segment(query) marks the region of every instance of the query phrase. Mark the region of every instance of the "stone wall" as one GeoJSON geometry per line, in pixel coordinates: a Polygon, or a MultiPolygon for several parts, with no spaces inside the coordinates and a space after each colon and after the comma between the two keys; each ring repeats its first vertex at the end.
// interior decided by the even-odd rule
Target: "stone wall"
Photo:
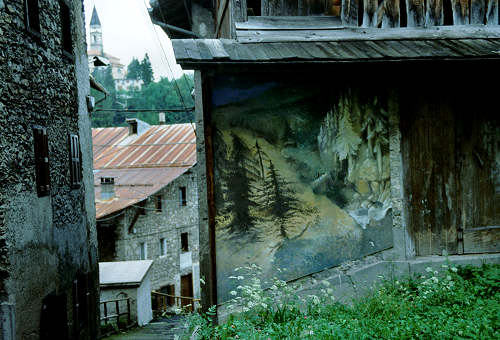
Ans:
{"type": "MultiPolygon", "coordinates": [[[[144,242],[147,246],[147,259],[154,260],[151,270],[151,289],[156,290],[167,285],[175,284],[175,294],[180,296],[180,279],[181,275],[193,273],[193,278],[199,277],[198,270],[199,255],[198,226],[198,196],[196,175],[189,171],[170,183],[155,195],[150,196],[145,205],[145,215],[140,215],[135,223],[130,226],[139,205],[127,208],[126,213],[118,218],[116,222],[115,256],[113,260],[118,261],[141,260],[141,254],[140,244],[144,242]],[[188,232],[189,252],[181,252],[181,234],[188,232]],[[186,187],[186,193],[187,203],[185,207],[180,205],[179,187],[186,187]],[[165,239],[167,243],[167,251],[165,256],[160,254],[160,239],[165,239]],[[162,195],[162,212],[156,212],[156,195],[162,195]]],[[[194,280],[194,292],[199,291],[199,281],[194,280]]]]}
{"type": "Polygon", "coordinates": [[[97,307],[97,247],[93,190],[90,122],[85,96],[89,94],[89,87],[82,0],[70,1],[73,45],[72,57],[64,56],[61,41],[61,24],[58,1],[39,0],[40,22],[40,39],[29,33],[25,28],[23,1],[0,1],[0,119],[0,180],[2,184],[0,191],[0,300],[14,307],[15,329],[6,338],[27,339],[40,339],[42,300],[50,294],[65,295],[67,299],[68,332],[73,333],[73,283],[77,275],[88,275],[90,295],[88,327],[82,333],[82,338],[96,338],[98,317],[97,307]],[[48,196],[38,198],[35,181],[35,166],[32,125],[46,126],[48,135],[51,188],[48,196]],[[79,188],[71,189],[68,133],[79,134],[82,158],[83,182],[79,188]]]}

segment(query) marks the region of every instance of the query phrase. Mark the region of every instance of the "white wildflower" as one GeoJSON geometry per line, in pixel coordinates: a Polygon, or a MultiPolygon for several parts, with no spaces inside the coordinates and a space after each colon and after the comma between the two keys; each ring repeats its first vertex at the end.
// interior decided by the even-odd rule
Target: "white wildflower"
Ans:
{"type": "Polygon", "coordinates": [[[456,267],[452,267],[451,269],[453,272],[457,272],[458,270],[456,267]]]}
{"type": "Polygon", "coordinates": [[[234,295],[233,296],[237,295],[237,292],[233,290],[234,291],[230,291],[230,295],[234,295]]]}
{"type": "Polygon", "coordinates": [[[433,271],[431,267],[426,267],[425,271],[426,269],[426,272],[432,272],[433,271]]]}

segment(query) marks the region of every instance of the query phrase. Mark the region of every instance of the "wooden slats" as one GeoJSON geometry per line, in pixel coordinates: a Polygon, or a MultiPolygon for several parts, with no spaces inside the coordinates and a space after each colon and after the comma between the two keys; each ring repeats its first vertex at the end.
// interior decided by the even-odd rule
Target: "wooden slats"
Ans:
{"type": "Polygon", "coordinates": [[[173,45],[178,62],[190,61],[195,62],[215,62],[220,63],[230,61],[240,61],[260,63],[265,62],[304,60],[314,61],[355,60],[371,60],[390,59],[394,60],[417,59],[442,59],[465,58],[500,58],[500,38],[482,39],[474,38],[460,39],[371,39],[367,35],[367,40],[311,41],[282,42],[270,43],[239,43],[232,40],[194,40],[190,39],[179,41],[174,41],[173,45]]]}
{"type": "Polygon", "coordinates": [[[376,15],[378,4],[378,0],[364,0],[363,3],[364,7],[362,27],[376,27],[377,25],[377,13],[376,15]]]}
{"type": "MultiPolygon", "coordinates": [[[[383,29],[385,28],[400,27],[400,0],[390,0],[384,0],[382,7],[382,14],[377,13],[378,19],[376,20],[380,20],[381,15],[381,28],[383,29]]],[[[402,2],[407,0],[401,0],[402,2]]]]}
{"type": "Polygon", "coordinates": [[[283,16],[279,17],[249,17],[247,22],[237,22],[235,25],[237,30],[306,30],[329,29],[337,28],[341,26],[341,22],[338,17],[326,16],[309,16],[305,17],[287,16],[283,16]]]}
{"type": "Polygon", "coordinates": [[[453,21],[454,25],[465,25],[470,23],[469,16],[469,1],[467,0],[451,0],[452,5],[453,17],[453,21]]]}
{"type": "Polygon", "coordinates": [[[484,24],[485,19],[486,7],[486,0],[471,0],[470,5],[470,23],[473,24],[484,24]]]}
{"type": "Polygon", "coordinates": [[[489,0],[488,3],[486,15],[486,24],[489,25],[498,25],[499,23],[498,0],[489,0]]]}
{"type": "Polygon", "coordinates": [[[425,16],[424,7],[425,5],[424,0],[405,0],[407,9],[407,27],[420,27],[425,25],[425,16]]]}
{"type": "Polygon", "coordinates": [[[443,6],[443,0],[428,0],[427,4],[426,19],[426,25],[429,26],[439,26],[443,25],[444,21],[443,6]]]}
{"type": "Polygon", "coordinates": [[[342,2],[341,17],[342,24],[346,26],[358,26],[358,10],[359,6],[363,6],[362,5],[360,0],[343,0],[342,2]]]}

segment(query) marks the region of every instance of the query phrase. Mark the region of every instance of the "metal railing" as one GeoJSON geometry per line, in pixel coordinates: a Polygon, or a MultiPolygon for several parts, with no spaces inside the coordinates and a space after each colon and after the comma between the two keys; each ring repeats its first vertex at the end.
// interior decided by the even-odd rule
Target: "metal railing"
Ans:
{"type": "Polygon", "coordinates": [[[186,307],[190,312],[194,311],[195,305],[196,302],[200,302],[201,300],[197,298],[191,297],[179,296],[158,292],[153,290],[151,293],[152,298],[156,298],[156,307],[155,311],[160,312],[168,312],[169,307],[186,307]]]}
{"type": "Polygon", "coordinates": [[[100,301],[101,311],[101,315],[100,320],[101,324],[105,327],[109,325],[116,326],[117,329],[123,328],[127,328],[132,326],[133,322],[131,318],[131,303],[130,298],[122,298],[118,299],[115,299],[100,301]],[[122,306],[122,311],[120,311],[120,302],[124,301],[126,302],[126,306],[122,306]],[[124,321],[119,317],[126,317],[126,321],[124,321]]]}

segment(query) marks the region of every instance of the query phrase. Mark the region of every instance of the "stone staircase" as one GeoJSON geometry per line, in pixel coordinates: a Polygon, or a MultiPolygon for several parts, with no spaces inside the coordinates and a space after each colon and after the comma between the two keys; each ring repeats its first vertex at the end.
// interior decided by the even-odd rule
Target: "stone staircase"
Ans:
{"type": "Polygon", "coordinates": [[[177,339],[176,336],[179,337],[184,333],[185,329],[186,316],[176,315],[168,318],[161,318],[152,322],[145,326],[135,328],[123,333],[116,334],[102,339],[104,340],[170,340],[177,339]]]}

